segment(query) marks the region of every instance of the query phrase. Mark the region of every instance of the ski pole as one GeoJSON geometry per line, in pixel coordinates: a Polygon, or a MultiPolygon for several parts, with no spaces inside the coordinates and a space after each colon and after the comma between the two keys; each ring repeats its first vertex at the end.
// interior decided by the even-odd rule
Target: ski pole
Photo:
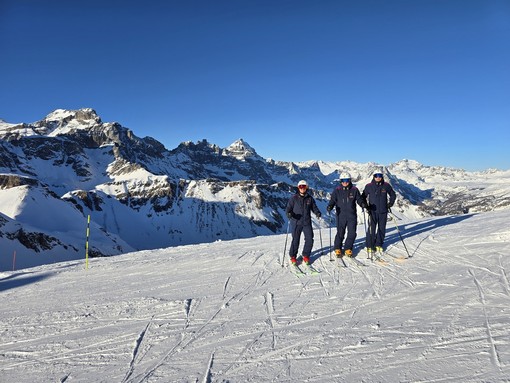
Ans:
{"type": "Polygon", "coordinates": [[[366,247],[368,248],[367,230],[366,219],[365,213],[365,209],[362,209],[363,213],[363,220],[364,226],[366,237],[366,247]]]}
{"type": "Polygon", "coordinates": [[[328,214],[330,219],[329,220],[329,245],[330,261],[334,261],[332,251],[332,224],[333,222],[330,211],[328,214]]]}
{"type": "MultiPolygon", "coordinates": [[[[336,253],[334,257],[334,252],[332,246],[331,239],[332,241],[331,229],[333,225],[333,218],[334,217],[330,216],[330,261],[333,262],[335,261],[336,255],[336,253]]],[[[338,257],[341,261],[344,267],[347,267],[347,265],[341,255],[338,256],[338,257]]]]}
{"type": "Polygon", "coordinates": [[[409,258],[413,256],[409,253],[409,252],[406,246],[402,236],[401,235],[399,228],[396,222],[396,218],[393,214],[391,210],[392,209],[388,209],[393,220],[399,236],[401,241],[402,241],[404,247],[409,258]]]}
{"type": "Polygon", "coordinates": [[[367,258],[370,258],[368,253],[369,245],[369,233],[367,229],[367,222],[366,218],[365,209],[363,209],[363,218],[365,233],[365,242],[367,253],[367,258]]]}
{"type": "Polygon", "coordinates": [[[372,221],[371,223],[372,218],[369,210],[367,208],[368,222],[368,231],[367,229],[367,225],[365,222],[366,237],[367,255],[367,259],[373,260],[373,255],[371,251],[372,249],[373,238],[372,237],[372,221]]]}
{"type": "Polygon", "coordinates": [[[289,219],[287,227],[287,231],[286,236],[284,249],[282,259],[281,265],[282,267],[283,268],[285,264],[285,257],[287,244],[289,231],[290,231],[290,221],[289,219]]]}
{"type": "MultiPolygon", "coordinates": [[[[321,232],[322,227],[321,226],[321,218],[319,218],[319,233],[320,241],[321,249],[323,249],[322,235],[321,232]]],[[[324,254],[321,252],[320,256],[321,256],[324,254]]]]}

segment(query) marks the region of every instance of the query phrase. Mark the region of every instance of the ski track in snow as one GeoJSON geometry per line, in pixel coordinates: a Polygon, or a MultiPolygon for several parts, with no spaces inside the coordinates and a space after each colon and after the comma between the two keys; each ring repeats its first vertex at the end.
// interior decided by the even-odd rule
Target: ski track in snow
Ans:
{"type": "MultiPolygon", "coordinates": [[[[508,275],[510,264],[510,233],[504,232],[492,233],[480,215],[412,236],[400,228],[413,258],[402,260],[392,258],[408,255],[399,240],[390,241],[384,265],[366,260],[367,266],[360,266],[348,259],[346,268],[336,259],[330,263],[329,252],[319,249],[313,266],[321,272],[315,275],[294,276],[288,266],[281,268],[281,257],[285,235],[179,247],[92,260],[88,271],[79,263],[70,263],[60,268],[50,265],[13,273],[0,273],[1,313],[0,378],[4,381],[31,382],[37,381],[180,382],[298,382],[510,382],[510,336],[508,330],[510,314],[510,286],[508,275]],[[39,280],[23,285],[22,279],[32,274],[41,276],[39,280]],[[11,288],[6,288],[11,280],[19,282],[11,288]],[[482,247],[491,250],[482,254],[482,247]]],[[[493,213],[494,228],[502,227],[510,217],[510,213],[493,213]]],[[[388,238],[395,238],[395,230],[388,230],[388,238]]],[[[362,235],[357,244],[365,243],[362,235]]],[[[322,238],[329,232],[324,228],[322,238]]]]}
{"type": "Polygon", "coordinates": [[[496,346],[493,334],[492,333],[490,322],[490,318],[487,312],[487,304],[484,291],[480,282],[477,278],[474,272],[470,268],[469,273],[473,276],[474,282],[478,290],[483,311],[485,319],[485,323],[487,332],[487,340],[490,347],[491,360],[493,364],[499,369],[501,368],[501,364],[499,355],[496,346]]]}

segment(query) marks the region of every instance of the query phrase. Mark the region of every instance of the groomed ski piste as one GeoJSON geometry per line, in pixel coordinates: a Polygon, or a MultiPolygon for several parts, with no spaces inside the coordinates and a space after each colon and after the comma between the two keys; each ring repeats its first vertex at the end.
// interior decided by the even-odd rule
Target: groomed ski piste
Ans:
{"type": "MultiPolygon", "coordinates": [[[[510,382],[510,210],[496,212],[429,218],[411,222],[398,221],[400,231],[412,258],[400,262],[387,254],[385,265],[369,261],[361,248],[365,238],[362,224],[358,228],[355,253],[366,268],[347,261],[347,268],[329,260],[329,230],[315,231],[313,265],[320,274],[297,276],[280,264],[286,235],[278,235],[146,251],[90,260],[88,270],[83,260],[12,271],[0,271],[0,381],[7,382],[435,382],[510,382]]],[[[387,253],[397,257],[407,255],[394,225],[388,222],[387,253]]]]}

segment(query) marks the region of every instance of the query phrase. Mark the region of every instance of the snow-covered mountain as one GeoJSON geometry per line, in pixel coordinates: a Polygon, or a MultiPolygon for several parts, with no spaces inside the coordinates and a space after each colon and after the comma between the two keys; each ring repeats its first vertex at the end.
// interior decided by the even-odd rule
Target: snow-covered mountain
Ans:
{"type": "MultiPolygon", "coordinates": [[[[87,216],[91,216],[89,246],[89,256],[114,255],[130,251],[283,233],[288,229],[283,210],[299,179],[307,179],[323,213],[331,190],[337,185],[339,172],[349,171],[360,190],[371,178],[371,173],[382,164],[345,161],[331,162],[314,161],[293,163],[261,158],[247,142],[240,139],[224,149],[206,141],[181,143],[176,149],[168,150],[158,141],[149,137],[141,138],[118,123],[104,123],[92,108],[76,110],[56,110],[39,122],[14,124],[0,121],[0,243],[2,250],[0,270],[11,269],[14,258],[18,268],[59,261],[77,259],[85,256],[87,216]]],[[[399,196],[394,211],[407,218],[419,218],[428,216],[497,210],[510,207],[510,171],[490,170],[482,172],[467,172],[461,169],[425,166],[409,159],[385,166],[385,177],[396,189],[399,196]]],[[[317,224],[327,226],[330,222],[323,220],[317,224]]]]}

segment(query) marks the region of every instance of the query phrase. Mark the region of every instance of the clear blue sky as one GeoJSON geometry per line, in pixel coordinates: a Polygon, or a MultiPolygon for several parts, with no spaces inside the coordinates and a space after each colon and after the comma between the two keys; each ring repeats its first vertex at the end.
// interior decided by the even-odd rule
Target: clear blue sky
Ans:
{"type": "Polygon", "coordinates": [[[94,108],[105,123],[115,121],[133,130],[136,135],[154,137],[171,150],[183,142],[204,139],[223,147],[242,137],[264,157],[289,161],[319,160],[391,163],[407,157],[428,165],[441,165],[479,171],[491,167],[510,170],[510,0],[256,0],[206,1],[0,0],[0,118],[11,123],[38,121],[55,109],[94,108]]]}

